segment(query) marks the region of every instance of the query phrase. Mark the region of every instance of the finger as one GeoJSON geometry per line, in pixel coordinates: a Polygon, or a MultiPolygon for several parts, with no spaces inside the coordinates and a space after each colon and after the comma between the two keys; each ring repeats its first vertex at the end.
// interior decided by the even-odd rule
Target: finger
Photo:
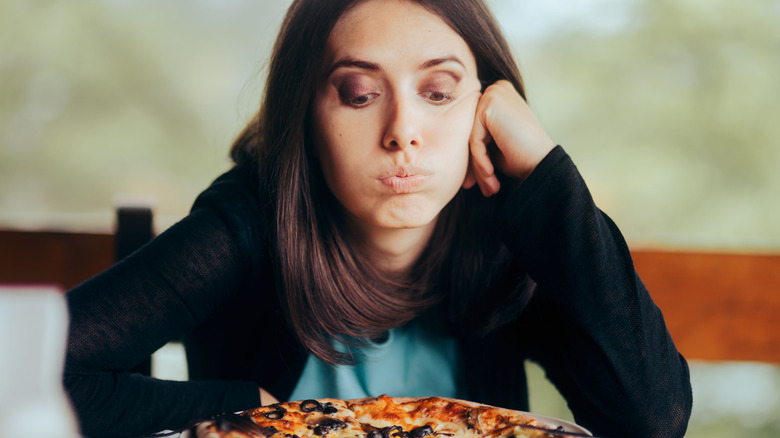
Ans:
{"type": "Polygon", "coordinates": [[[211,425],[212,427],[214,423],[211,421],[205,421],[198,424],[195,429],[196,437],[199,438],[221,438],[220,434],[215,431],[210,431],[211,425]]]}
{"type": "Polygon", "coordinates": [[[486,197],[499,192],[500,184],[495,174],[495,169],[489,154],[487,146],[492,139],[490,134],[481,119],[479,107],[469,142],[471,154],[471,161],[473,174],[483,193],[486,197]]]}
{"type": "Polygon", "coordinates": [[[474,174],[472,161],[470,157],[469,158],[468,167],[462,187],[465,189],[469,189],[476,184],[476,178],[474,174]]]}
{"type": "Polygon", "coordinates": [[[487,148],[483,145],[476,147],[478,155],[472,155],[472,168],[474,177],[484,196],[488,197],[498,192],[500,188],[500,184],[494,172],[494,167],[487,152],[487,148]]]}

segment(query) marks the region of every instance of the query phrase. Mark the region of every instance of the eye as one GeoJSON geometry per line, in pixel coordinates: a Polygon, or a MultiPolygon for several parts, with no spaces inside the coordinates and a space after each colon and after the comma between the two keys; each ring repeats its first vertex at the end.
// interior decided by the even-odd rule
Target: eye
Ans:
{"type": "Polygon", "coordinates": [[[366,106],[372,102],[378,95],[377,93],[371,93],[352,97],[342,97],[341,99],[344,104],[350,106],[358,108],[366,106]]]}
{"type": "Polygon", "coordinates": [[[453,95],[449,93],[437,91],[427,91],[420,94],[424,97],[424,98],[435,104],[444,104],[452,100],[453,100],[453,95]]]}
{"type": "Polygon", "coordinates": [[[379,95],[379,89],[368,79],[359,75],[348,75],[345,77],[336,77],[335,84],[339,99],[341,100],[342,104],[354,108],[362,108],[372,103],[379,95]]]}

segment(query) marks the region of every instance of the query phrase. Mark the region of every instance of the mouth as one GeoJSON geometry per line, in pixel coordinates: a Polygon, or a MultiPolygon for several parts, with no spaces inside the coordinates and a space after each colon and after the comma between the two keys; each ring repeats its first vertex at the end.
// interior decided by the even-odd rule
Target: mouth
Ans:
{"type": "Polygon", "coordinates": [[[397,194],[407,194],[419,191],[431,173],[423,169],[412,166],[398,166],[389,168],[378,177],[378,181],[397,194]]]}

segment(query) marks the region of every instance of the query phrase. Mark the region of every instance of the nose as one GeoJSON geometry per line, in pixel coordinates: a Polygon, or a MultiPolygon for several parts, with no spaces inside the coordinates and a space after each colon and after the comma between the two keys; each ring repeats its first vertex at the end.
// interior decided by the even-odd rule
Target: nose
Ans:
{"type": "Polygon", "coordinates": [[[414,109],[410,102],[407,102],[402,99],[395,99],[388,113],[383,143],[384,148],[391,150],[395,149],[406,150],[409,146],[418,148],[422,146],[422,138],[419,127],[422,122],[415,114],[414,109]]]}

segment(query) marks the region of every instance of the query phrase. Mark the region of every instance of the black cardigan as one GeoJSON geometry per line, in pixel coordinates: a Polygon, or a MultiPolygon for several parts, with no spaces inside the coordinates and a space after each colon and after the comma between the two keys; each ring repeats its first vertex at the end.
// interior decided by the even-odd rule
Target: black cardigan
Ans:
{"type": "MultiPolygon", "coordinates": [[[[257,184],[252,172],[238,166],[217,179],[196,201],[191,214],[124,261],[66,293],[72,320],[64,380],[86,436],[131,436],[181,427],[192,420],[259,406],[258,385],[284,401],[293,390],[307,357],[285,323],[278,304],[268,254],[262,242],[257,184]],[[164,381],[125,372],[171,339],[187,339],[191,382],[164,381]]],[[[507,196],[498,217],[498,230],[517,263],[529,274],[516,283],[534,286],[533,298],[515,320],[483,338],[461,339],[469,400],[528,411],[528,396],[523,364],[526,359],[537,361],[568,402],[577,422],[599,435],[619,437],[683,437],[690,414],[692,399],[687,365],[670,338],[660,313],[635,272],[628,248],[615,224],[595,206],[582,178],[562,148],[556,147],[521,186],[507,196]]]]}

